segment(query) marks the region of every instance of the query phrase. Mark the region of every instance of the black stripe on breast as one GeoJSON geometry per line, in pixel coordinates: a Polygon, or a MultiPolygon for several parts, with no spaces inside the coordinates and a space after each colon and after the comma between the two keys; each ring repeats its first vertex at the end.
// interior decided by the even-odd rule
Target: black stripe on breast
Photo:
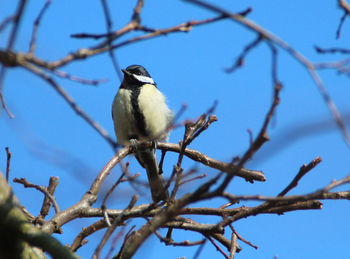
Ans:
{"type": "Polygon", "coordinates": [[[132,104],[134,120],[136,124],[136,126],[138,133],[142,135],[142,137],[148,137],[148,135],[146,129],[145,117],[144,116],[140,109],[139,105],[138,104],[138,99],[140,92],[141,88],[140,87],[136,87],[131,90],[131,104],[132,104]]]}

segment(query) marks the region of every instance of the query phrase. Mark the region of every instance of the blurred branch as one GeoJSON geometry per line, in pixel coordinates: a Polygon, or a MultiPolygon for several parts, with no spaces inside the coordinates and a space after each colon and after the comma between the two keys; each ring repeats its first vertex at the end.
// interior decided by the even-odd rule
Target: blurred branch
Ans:
{"type": "Polygon", "coordinates": [[[14,14],[15,15],[11,15],[4,19],[0,24],[0,32],[11,22],[15,19],[16,15],[14,14]]]}
{"type": "Polygon", "coordinates": [[[323,54],[329,53],[333,54],[337,53],[346,54],[350,54],[350,49],[340,48],[327,48],[329,49],[322,48],[316,45],[317,46],[314,46],[315,49],[318,53],[323,54]]]}
{"type": "Polygon", "coordinates": [[[7,183],[9,179],[10,167],[10,163],[12,155],[12,154],[9,149],[9,147],[5,147],[5,150],[7,155],[6,170],[6,179],[7,183]]]}
{"type": "MultiPolygon", "coordinates": [[[[18,6],[16,13],[12,16],[11,17],[10,15],[11,19],[7,19],[13,21],[13,27],[10,34],[6,50],[7,52],[11,50],[14,44],[17,34],[19,26],[22,16],[26,3],[26,0],[20,0],[18,6]]],[[[14,118],[14,116],[8,108],[6,104],[4,99],[2,89],[3,91],[3,83],[5,78],[6,70],[4,63],[0,68],[0,101],[2,105],[2,106],[10,118],[14,118]]],[[[7,21],[5,20],[2,26],[6,25],[7,21]]]]}
{"type": "Polygon", "coordinates": [[[338,0],[338,5],[342,10],[343,8],[344,13],[340,20],[340,22],[337,29],[336,35],[336,39],[338,39],[340,38],[341,30],[347,16],[349,15],[350,11],[350,6],[347,2],[346,0],[338,0]]]}
{"type": "Polygon", "coordinates": [[[100,253],[103,247],[106,243],[114,231],[117,227],[119,225],[123,222],[123,215],[128,211],[133,208],[138,199],[138,195],[134,195],[130,201],[128,205],[116,219],[114,219],[113,224],[110,226],[108,228],[100,242],[98,246],[97,246],[93,255],[93,258],[98,258],[100,257],[100,253]]]}
{"type": "Polygon", "coordinates": [[[106,130],[102,128],[99,124],[87,115],[75,102],[71,96],[48,75],[38,68],[32,65],[25,62],[23,64],[24,67],[44,80],[55,89],[79,116],[81,117],[100,134],[110,145],[114,150],[117,146],[117,145],[113,139],[109,136],[106,130]]]}
{"type": "Polygon", "coordinates": [[[227,74],[228,73],[232,73],[233,72],[237,69],[243,66],[245,57],[249,54],[250,51],[259,45],[259,43],[261,43],[263,39],[260,34],[259,36],[258,34],[257,38],[250,43],[245,46],[243,51],[242,52],[238,57],[234,63],[231,67],[226,69],[227,74]]]}
{"type": "Polygon", "coordinates": [[[328,107],[340,130],[346,143],[350,148],[350,136],[348,132],[340,114],[335,104],[331,98],[327,90],[315,68],[312,62],[310,61],[301,54],[287,43],[282,40],[262,27],[250,20],[238,14],[232,14],[225,10],[211,4],[198,0],[183,0],[189,2],[204,8],[228,17],[232,20],[240,24],[250,30],[284,50],[300,63],[307,71],[311,77],[328,107]]]}
{"type": "MultiPolygon", "coordinates": [[[[101,0],[102,5],[106,21],[107,31],[107,35],[111,35],[112,23],[109,11],[106,0],[101,0]]],[[[117,75],[118,75],[120,81],[122,81],[123,77],[121,70],[114,53],[113,50],[109,50],[109,55],[111,59],[113,65],[117,75]]],[[[110,46],[111,41],[110,40],[108,36],[108,45],[110,46]]]]}
{"type": "Polygon", "coordinates": [[[279,94],[283,86],[277,82],[274,86],[274,94],[272,102],[270,108],[267,113],[263,124],[258,135],[240,160],[239,163],[233,173],[226,175],[225,180],[219,186],[216,190],[208,194],[210,196],[215,196],[222,193],[226,188],[231,181],[234,176],[242,169],[244,164],[260,149],[265,142],[269,140],[267,133],[267,128],[280,101],[279,94]]]}
{"type": "Polygon", "coordinates": [[[39,228],[32,226],[28,221],[26,217],[23,213],[17,199],[11,191],[11,189],[8,185],[2,174],[0,172],[0,229],[1,227],[0,239],[2,244],[2,248],[0,252],[1,257],[6,254],[10,254],[12,258],[28,258],[39,259],[46,258],[43,252],[44,251],[48,253],[54,258],[78,258],[66,248],[60,244],[57,240],[46,233],[42,232],[39,228]]]}
{"type": "Polygon", "coordinates": [[[28,54],[29,54],[33,55],[35,50],[36,44],[37,33],[39,26],[40,23],[43,16],[43,15],[51,3],[51,0],[47,0],[43,7],[42,8],[34,22],[33,26],[32,37],[29,46],[29,50],[28,54]]]}

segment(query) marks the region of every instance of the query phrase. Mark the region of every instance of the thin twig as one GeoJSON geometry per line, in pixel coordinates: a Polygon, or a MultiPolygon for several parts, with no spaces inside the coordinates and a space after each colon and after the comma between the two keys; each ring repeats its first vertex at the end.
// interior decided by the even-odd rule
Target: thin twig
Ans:
{"type": "Polygon", "coordinates": [[[57,70],[52,70],[54,71],[49,71],[60,77],[83,84],[93,85],[95,86],[101,83],[108,81],[109,80],[105,78],[99,79],[97,79],[91,80],[79,77],[72,75],[69,74],[69,73],[57,70]]]}
{"type": "Polygon", "coordinates": [[[187,247],[201,245],[205,242],[206,239],[204,239],[197,241],[191,242],[188,240],[187,240],[180,242],[174,242],[174,241],[167,238],[163,238],[158,231],[155,231],[154,233],[158,238],[160,241],[164,243],[168,246],[168,245],[175,246],[182,246],[187,247]]]}
{"type": "Polygon", "coordinates": [[[278,194],[278,197],[284,196],[292,189],[297,186],[300,179],[315,167],[322,161],[320,157],[317,157],[313,160],[307,165],[304,164],[300,169],[298,173],[292,181],[282,192],[278,194]]]}
{"type": "Polygon", "coordinates": [[[347,16],[350,14],[350,6],[347,2],[346,0],[338,0],[338,5],[342,10],[343,8],[344,13],[340,20],[339,26],[338,26],[336,34],[336,39],[339,39],[340,37],[341,29],[347,16]]]}
{"type": "Polygon", "coordinates": [[[70,248],[73,252],[75,252],[82,246],[87,243],[87,240],[84,238],[86,237],[105,227],[106,227],[106,222],[103,220],[105,219],[102,219],[98,221],[89,226],[82,229],[82,230],[77,236],[74,240],[70,248]]]}
{"type": "Polygon", "coordinates": [[[206,240],[205,238],[205,240],[198,248],[194,256],[193,255],[193,259],[198,259],[200,255],[203,250],[204,247],[206,243],[207,238],[206,240]]]}
{"type": "Polygon", "coordinates": [[[104,235],[99,244],[96,248],[94,253],[93,258],[99,258],[100,254],[101,251],[109,238],[112,234],[116,228],[121,222],[123,216],[125,212],[129,211],[135,204],[138,198],[138,196],[136,195],[134,195],[128,205],[120,215],[115,219],[114,218],[113,224],[109,227],[108,228],[104,235]]]}
{"type": "Polygon", "coordinates": [[[257,37],[257,38],[250,43],[246,45],[243,51],[242,52],[238,57],[234,63],[230,68],[225,69],[225,70],[227,73],[231,73],[235,71],[237,69],[243,66],[245,57],[249,54],[249,52],[259,45],[259,43],[261,43],[263,39],[259,33],[257,37]]]}
{"type": "Polygon", "coordinates": [[[240,235],[239,234],[234,228],[231,223],[230,225],[229,225],[232,231],[237,237],[237,238],[245,243],[250,246],[257,250],[258,248],[259,247],[253,244],[249,241],[245,239],[240,235]]]}
{"type": "MultiPolygon", "coordinates": [[[[279,103],[280,102],[279,95],[282,85],[278,84],[276,84],[274,88],[274,94],[272,102],[270,108],[265,117],[265,119],[261,129],[258,135],[255,140],[243,156],[241,160],[237,166],[237,169],[233,172],[240,170],[246,162],[247,160],[251,158],[256,151],[259,150],[264,143],[269,140],[269,138],[267,134],[267,128],[279,103]]],[[[234,176],[234,174],[228,174],[222,184],[218,187],[216,191],[209,195],[215,195],[218,193],[222,193],[226,188],[234,176]]]]}
{"type": "MultiPolygon", "coordinates": [[[[48,215],[49,210],[51,206],[51,201],[49,197],[45,195],[43,202],[42,207],[40,211],[39,217],[43,219],[48,215]]],[[[49,184],[47,190],[51,195],[54,195],[55,190],[59,182],[58,179],[60,178],[56,177],[52,177],[54,176],[50,177],[49,184]]]]}
{"type": "Polygon", "coordinates": [[[3,108],[8,115],[10,119],[13,119],[14,117],[13,113],[9,110],[8,106],[7,106],[4,98],[2,88],[3,90],[3,86],[2,81],[3,83],[4,79],[6,73],[6,69],[3,65],[0,69],[0,101],[3,108]]]}
{"type": "Polygon", "coordinates": [[[208,175],[205,173],[200,175],[199,175],[189,179],[183,180],[182,183],[181,181],[179,185],[183,185],[187,183],[198,179],[202,179],[206,177],[208,175]]]}
{"type": "Polygon", "coordinates": [[[328,54],[326,53],[334,54],[338,53],[343,54],[350,54],[350,49],[340,48],[322,48],[316,45],[317,46],[314,46],[315,49],[318,53],[323,54],[328,54]]]}
{"type": "Polygon", "coordinates": [[[115,237],[113,238],[111,246],[106,256],[106,258],[112,258],[112,254],[114,251],[116,247],[117,242],[124,234],[124,233],[126,226],[123,226],[121,230],[117,233],[115,237]]]}
{"type": "Polygon", "coordinates": [[[16,38],[19,26],[23,13],[27,0],[21,0],[18,5],[18,7],[13,21],[14,23],[9,39],[7,46],[7,51],[11,49],[12,49],[14,43],[16,38]]]}
{"type": "Polygon", "coordinates": [[[217,250],[218,251],[227,259],[229,259],[229,257],[216,243],[208,234],[206,237],[214,246],[217,250]]]}
{"type": "Polygon", "coordinates": [[[106,130],[101,127],[98,123],[91,118],[78,106],[70,95],[60,86],[48,75],[38,68],[30,64],[24,62],[23,66],[30,71],[37,75],[44,80],[50,84],[63,98],[76,113],[81,117],[91,126],[110,144],[113,149],[114,150],[118,145],[108,134],[106,130]]]}
{"type": "Polygon", "coordinates": [[[2,21],[0,25],[0,32],[11,22],[15,19],[15,15],[11,15],[9,16],[2,21]]]}
{"type": "MultiPolygon", "coordinates": [[[[126,173],[124,170],[118,179],[108,191],[104,197],[103,200],[101,207],[102,211],[104,211],[104,217],[106,222],[109,227],[111,226],[111,224],[109,220],[108,215],[106,212],[106,203],[108,198],[112,193],[114,190],[119,184],[126,173]]],[[[127,171],[128,169],[128,165],[130,164],[127,164],[127,165],[125,170],[127,171]]]]}
{"type": "Polygon", "coordinates": [[[10,162],[12,155],[12,154],[9,149],[9,147],[5,147],[6,152],[7,156],[6,171],[6,179],[7,183],[9,179],[10,167],[10,162]]]}
{"type": "MultiPolygon", "coordinates": [[[[21,0],[18,5],[17,10],[14,16],[13,21],[13,27],[10,33],[10,34],[6,49],[6,52],[10,52],[14,44],[17,34],[19,26],[23,13],[26,4],[26,0],[21,0]]],[[[3,83],[5,78],[6,70],[5,66],[3,64],[0,68],[0,101],[2,105],[2,106],[8,115],[11,119],[15,117],[14,116],[10,111],[7,106],[4,99],[3,92],[3,83]]]]}
{"type": "Polygon", "coordinates": [[[19,178],[21,179],[15,178],[14,177],[13,182],[22,184],[25,188],[34,188],[39,191],[43,193],[45,196],[49,198],[52,203],[56,213],[59,213],[60,211],[59,207],[54,196],[49,193],[46,187],[39,185],[33,184],[29,182],[24,178],[19,178]]]}
{"type": "MultiPolygon", "coordinates": [[[[112,23],[111,17],[109,11],[108,5],[106,0],[101,0],[101,2],[103,9],[106,22],[107,32],[108,35],[111,35],[112,23]]],[[[112,49],[108,50],[113,66],[120,81],[124,80],[123,79],[123,76],[121,72],[121,70],[114,53],[112,49]]],[[[108,40],[108,46],[110,46],[111,42],[113,39],[113,38],[109,36],[107,40],[108,40]]]]}
{"type": "MultiPolygon", "coordinates": [[[[240,24],[250,30],[260,35],[266,39],[277,45],[283,49],[299,62],[301,64],[302,64],[309,74],[317,87],[321,95],[328,107],[342,134],[344,139],[350,149],[350,136],[339,112],[334,102],[330,96],[325,86],[315,68],[312,62],[311,62],[300,53],[290,46],[290,45],[252,21],[238,14],[233,14],[225,10],[206,2],[199,0],[184,0],[186,1],[215,12],[230,18],[234,21],[240,24]]],[[[344,1],[346,0],[339,0],[344,1]]]]}
{"type": "Polygon", "coordinates": [[[344,24],[345,20],[348,15],[349,14],[345,11],[343,15],[340,20],[338,27],[336,31],[336,39],[339,39],[341,35],[341,31],[342,27],[344,24]]]}
{"type": "Polygon", "coordinates": [[[47,0],[43,7],[42,8],[34,22],[33,26],[32,37],[29,46],[29,54],[33,54],[35,50],[36,44],[37,33],[39,26],[40,23],[43,15],[51,3],[51,0],[47,0]]]}

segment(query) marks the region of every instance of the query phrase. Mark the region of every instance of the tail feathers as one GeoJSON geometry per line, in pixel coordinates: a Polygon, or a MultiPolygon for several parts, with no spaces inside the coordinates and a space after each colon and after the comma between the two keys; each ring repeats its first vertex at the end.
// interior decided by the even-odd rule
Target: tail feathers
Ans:
{"type": "Polygon", "coordinates": [[[166,183],[163,177],[159,172],[158,162],[157,161],[154,149],[146,149],[148,150],[143,150],[137,151],[136,156],[137,159],[141,166],[145,168],[147,173],[149,183],[151,191],[153,202],[157,202],[161,200],[167,201],[169,197],[169,194],[167,189],[166,188],[166,183]]]}

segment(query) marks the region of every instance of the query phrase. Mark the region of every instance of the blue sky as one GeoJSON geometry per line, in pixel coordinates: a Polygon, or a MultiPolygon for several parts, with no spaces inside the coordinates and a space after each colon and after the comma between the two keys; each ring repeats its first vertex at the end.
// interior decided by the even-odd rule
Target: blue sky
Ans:
{"type": "MultiPolygon", "coordinates": [[[[261,44],[248,55],[242,68],[231,74],[225,74],[224,69],[229,67],[242,49],[257,36],[234,22],[228,20],[194,28],[188,33],[176,33],[122,47],[115,52],[121,68],[133,64],[141,64],[146,67],[168,100],[169,106],[177,112],[184,102],[189,107],[181,119],[194,119],[204,112],[217,100],[218,104],[215,113],[219,119],[201,137],[194,141],[191,147],[219,160],[230,161],[234,156],[242,155],[249,145],[248,128],[257,136],[271,101],[272,87],[270,72],[271,55],[267,44],[261,44]]],[[[79,200],[99,171],[113,155],[113,151],[105,141],[63,101],[49,85],[22,68],[8,70],[3,91],[8,106],[15,116],[11,121],[2,110],[0,120],[0,147],[3,151],[0,157],[0,170],[5,171],[5,146],[9,147],[13,156],[11,163],[11,178],[22,177],[36,184],[47,185],[50,176],[59,176],[60,182],[55,194],[61,209],[67,208],[79,200]]],[[[323,162],[304,178],[290,194],[309,193],[327,185],[334,179],[341,179],[349,173],[349,148],[345,143],[315,85],[304,68],[289,55],[279,48],[278,73],[283,86],[280,104],[268,132],[271,139],[245,167],[264,171],[268,180],[264,183],[250,184],[236,178],[228,188],[234,194],[252,194],[277,195],[293,178],[301,165],[320,155],[323,162]]],[[[282,216],[262,215],[242,220],[234,224],[238,233],[259,247],[258,251],[240,242],[243,249],[239,258],[345,258],[348,253],[350,227],[348,223],[349,201],[325,201],[322,210],[291,212],[282,216]]],[[[220,6],[234,12],[241,11],[250,6],[254,9],[248,17],[290,44],[309,59],[316,62],[336,61],[343,57],[336,55],[320,55],[315,52],[314,44],[325,48],[335,46],[346,47],[350,39],[349,20],[345,23],[340,40],[335,40],[335,33],[342,13],[335,1],[269,1],[221,1],[220,6]]],[[[106,30],[101,1],[74,1],[62,0],[52,2],[43,19],[38,32],[36,55],[46,60],[56,60],[79,48],[95,45],[97,41],[73,39],[70,35],[76,33],[102,33],[106,30]]],[[[114,137],[111,115],[111,103],[120,83],[108,55],[103,54],[65,66],[61,70],[86,79],[107,78],[107,82],[95,87],[57,78],[57,82],[71,95],[79,106],[98,122],[114,137]]],[[[142,12],[142,24],[152,28],[167,28],[190,20],[212,17],[216,15],[182,1],[162,1],[148,0],[142,12]]],[[[349,117],[350,107],[349,77],[325,69],[320,75],[341,114],[349,117]]],[[[191,259],[197,248],[180,248],[166,247],[152,236],[138,252],[134,258],[175,258],[183,256],[191,259]]],[[[30,1],[26,8],[15,45],[14,50],[24,52],[28,50],[33,22],[45,1],[30,1]]],[[[129,21],[135,1],[108,1],[112,13],[113,29],[119,28],[129,21]]],[[[13,183],[13,188],[21,203],[35,215],[39,213],[42,197],[40,193],[13,183]]],[[[89,218],[69,223],[63,227],[64,234],[56,237],[64,243],[70,244],[83,227],[95,221],[89,218]]],[[[111,208],[124,208],[134,190],[126,183],[118,187],[107,207],[111,208]]],[[[90,242],[77,253],[87,259],[102,236],[100,232],[88,238],[90,242]]],[[[13,13],[18,1],[5,1],[0,11],[0,20],[13,13]]],[[[174,234],[176,241],[197,240],[202,237],[177,230],[174,234]]],[[[212,258],[219,254],[208,242],[200,258],[212,258]]],[[[169,176],[177,156],[169,154],[164,174],[169,176]]],[[[170,142],[177,143],[182,137],[184,128],[178,128],[171,134],[170,142]]],[[[121,172],[116,168],[105,184],[105,188],[114,183],[121,172]]],[[[145,175],[134,159],[128,158],[132,163],[131,172],[145,175]]],[[[144,190],[138,204],[149,202],[151,198],[148,190],[144,190]]],[[[0,47],[4,48],[9,31],[8,27],[0,36],[0,47]]],[[[216,199],[204,204],[193,205],[219,207],[223,200],[216,199]]],[[[200,182],[194,182],[183,187],[182,193],[193,190],[200,182]]],[[[214,170],[201,166],[198,173],[216,174],[214,170]]],[[[203,223],[217,222],[219,218],[200,218],[203,223]]],[[[191,168],[195,163],[187,159],[183,163],[185,169],[191,168]]],[[[121,40],[141,34],[133,33],[125,36],[121,40]]],[[[145,223],[141,219],[134,224],[145,223]]],[[[108,251],[110,243],[103,252],[108,251]]]]}

